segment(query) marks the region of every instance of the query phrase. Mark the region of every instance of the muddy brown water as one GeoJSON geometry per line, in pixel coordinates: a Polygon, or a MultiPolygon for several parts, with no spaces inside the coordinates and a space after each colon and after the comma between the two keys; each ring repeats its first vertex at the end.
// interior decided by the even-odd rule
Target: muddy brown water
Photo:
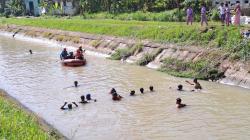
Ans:
{"type": "Polygon", "coordinates": [[[88,64],[84,67],[73,68],[61,66],[58,55],[62,48],[60,45],[52,45],[47,43],[35,42],[28,40],[13,39],[9,37],[0,36],[0,88],[4,89],[11,95],[16,98],[27,107],[43,118],[70,139],[74,139],[78,140],[87,139],[107,140],[114,139],[130,140],[173,139],[218,139],[222,140],[235,139],[250,139],[250,90],[242,88],[214,83],[201,81],[204,90],[200,92],[179,92],[174,89],[180,83],[184,85],[184,89],[189,90],[193,88],[185,83],[185,79],[173,77],[166,74],[142,67],[126,64],[122,64],[118,61],[112,61],[99,57],[87,55],[88,64]],[[79,107],[69,111],[61,111],[60,106],[65,102],[80,101],[80,96],[90,93],[98,100],[96,103],[91,103],[84,105],[79,104],[79,107]],[[108,92],[113,86],[125,98],[120,102],[113,102],[108,92]],[[182,109],[176,109],[175,99],[180,96],[188,106],[182,109]],[[143,95],[139,95],[139,88],[144,87],[147,91],[150,85],[154,86],[156,92],[143,95]],[[76,88],[65,88],[73,85],[74,80],[79,81],[80,87],[76,88]],[[128,95],[130,90],[136,90],[138,96],[132,97],[128,95]],[[28,49],[33,49],[33,55],[29,54],[28,49]]]}

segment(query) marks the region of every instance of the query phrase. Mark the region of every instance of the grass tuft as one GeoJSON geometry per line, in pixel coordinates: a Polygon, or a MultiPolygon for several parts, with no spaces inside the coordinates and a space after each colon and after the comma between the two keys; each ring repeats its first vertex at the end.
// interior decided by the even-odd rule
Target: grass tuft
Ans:
{"type": "Polygon", "coordinates": [[[20,140],[35,139],[44,140],[59,139],[59,138],[56,134],[52,136],[48,133],[42,130],[35,117],[32,116],[23,111],[16,105],[7,100],[3,97],[0,94],[0,139],[16,139],[20,140]]]}

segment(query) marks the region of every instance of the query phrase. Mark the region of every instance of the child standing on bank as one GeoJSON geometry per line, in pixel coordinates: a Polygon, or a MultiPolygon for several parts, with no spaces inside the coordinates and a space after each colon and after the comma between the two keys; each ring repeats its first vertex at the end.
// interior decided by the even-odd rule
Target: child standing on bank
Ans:
{"type": "Polygon", "coordinates": [[[193,19],[193,9],[189,6],[186,12],[187,14],[187,19],[186,20],[188,26],[190,22],[191,26],[192,25],[193,19]]]}
{"type": "Polygon", "coordinates": [[[225,20],[226,26],[229,26],[230,25],[231,17],[230,9],[227,3],[225,5],[225,20]]]}
{"type": "Polygon", "coordinates": [[[206,9],[205,4],[203,4],[201,10],[201,26],[203,26],[204,21],[206,24],[207,27],[208,25],[206,13],[207,12],[206,9]]]}

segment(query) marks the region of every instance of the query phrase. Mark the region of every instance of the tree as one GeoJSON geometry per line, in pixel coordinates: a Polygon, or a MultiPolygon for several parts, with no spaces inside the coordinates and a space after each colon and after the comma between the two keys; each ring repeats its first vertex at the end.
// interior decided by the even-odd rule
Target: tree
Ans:
{"type": "Polygon", "coordinates": [[[1,6],[0,13],[4,13],[5,6],[6,0],[0,0],[1,4],[0,2],[1,6]]]}
{"type": "Polygon", "coordinates": [[[10,10],[12,15],[16,16],[20,16],[25,14],[25,6],[23,0],[11,0],[9,4],[7,6],[10,10]]]}

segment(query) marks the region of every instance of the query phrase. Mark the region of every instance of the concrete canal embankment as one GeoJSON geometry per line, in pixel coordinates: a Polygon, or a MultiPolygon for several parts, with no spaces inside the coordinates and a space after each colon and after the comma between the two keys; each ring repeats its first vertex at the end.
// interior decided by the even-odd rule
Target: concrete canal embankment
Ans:
{"type": "Polygon", "coordinates": [[[214,48],[208,48],[192,46],[182,46],[174,44],[156,43],[149,40],[139,40],[127,38],[122,38],[109,36],[97,35],[74,32],[41,28],[25,26],[7,25],[9,26],[0,26],[0,32],[8,32],[20,34],[30,37],[36,38],[47,39],[59,42],[65,45],[74,46],[76,47],[81,46],[88,50],[105,54],[110,55],[116,60],[121,59],[127,62],[137,64],[164,71],[174,75],[186,77],[200,77],[207,80],[217,80],[222,83],[240,86],[246,88],[250,88],[250,61],[245,62],[234,60],[224,51],[214,48]],[[203,65],[200,70],[197,65],[203,65]],[[187,74],[177,74],[182,72],[187,74]],[[193,69],[197,69],[195,73],[193,69]]]}

